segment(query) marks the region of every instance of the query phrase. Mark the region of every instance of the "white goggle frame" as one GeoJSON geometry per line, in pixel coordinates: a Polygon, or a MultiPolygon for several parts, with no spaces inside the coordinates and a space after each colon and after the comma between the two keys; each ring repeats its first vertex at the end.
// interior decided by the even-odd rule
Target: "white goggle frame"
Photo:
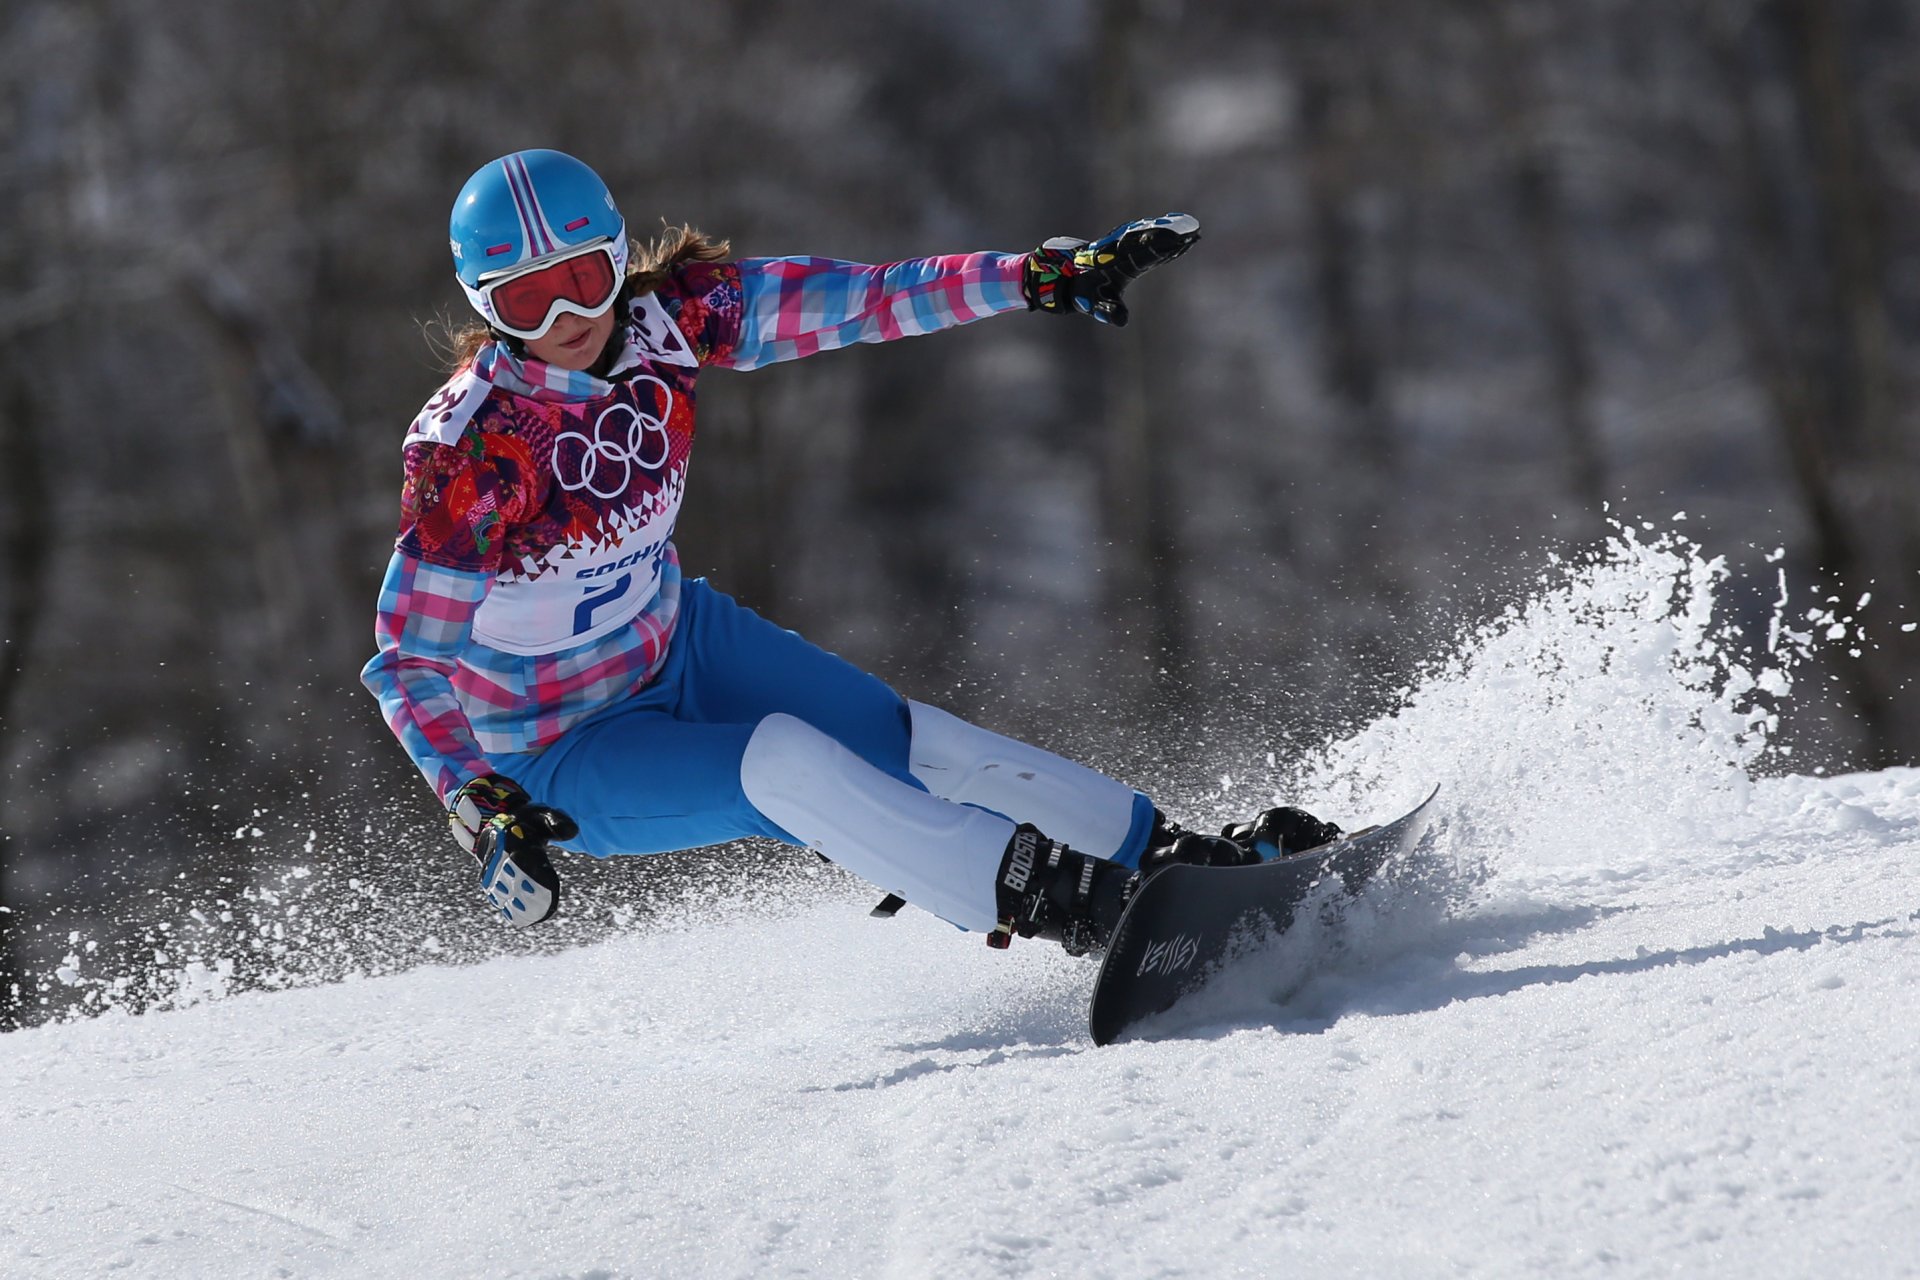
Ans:
{"type": "Polygon", "coordinates": [[[537,340],[546,334],[561,314],[574,314],[590,319],[598,318],[612,306],[624,281],[623,264],[612,240],[603,237],[537,261],[481,276],[477,287],[462,286],[475,310],[495,328],[502,332],[523,340],[537,340]],[[539,328],[529,331],[507,324],[496,314],[492,304],[492,293],[500,285],[518,277],[594,252],[605,252],[613,270],[614,286],[605,302],[592,310],[565,298],[554,298],[539,328]]]}

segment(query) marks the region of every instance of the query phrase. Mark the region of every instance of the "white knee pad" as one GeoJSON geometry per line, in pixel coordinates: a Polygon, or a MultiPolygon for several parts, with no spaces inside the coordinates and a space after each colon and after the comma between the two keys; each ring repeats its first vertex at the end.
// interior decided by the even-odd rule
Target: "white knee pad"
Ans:
{"type": "Polygon", "coordinates": [[[773,714],[758,723],[741,761],[741,781],[747,799],[768,819],[853,874],[963,928],[985,932],[996,925],[995,877],[1015,825],[1002,817],[932,796],[870,765],[833,738],[791,715],[773,714]]]}
{"type": "Polygon", "coordinates": [[[1078,851],[1109,859],[1121,851],[1132,827],[1136,791],[1087,767],[1030,745],[977,727],[938,708],[911,701],[910,772],[936,795],[961,804],[976,805],[1036,826],[1043,834],[1078,851]]]}

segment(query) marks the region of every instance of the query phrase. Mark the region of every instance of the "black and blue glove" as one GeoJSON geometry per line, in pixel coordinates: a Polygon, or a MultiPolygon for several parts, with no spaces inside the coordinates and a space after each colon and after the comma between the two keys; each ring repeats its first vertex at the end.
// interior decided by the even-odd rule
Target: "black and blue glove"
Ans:
{"type": "Polygon", "coordinates": [[[1053,238],[1029,255],[1022,287],[1030,309],[1060,314],[1078,312],[1116,327],[1124,326],[1130,316],[1122,295],[1127,286],[1145,272],[1178,257],[1200,240],[1199,223],[1192,215],[1172,213],[1126,223],[1091,243],[1070,237],[1053,238]]]}
{"type": "Polygon", "coordinates": [[[550,841],[573,839],[580,828],[566,813],[534,802],[518,784],[503,776],[490,774],[468,781],[451,796],[447,813],[454,837],[480,864],[479,884],[484,894],[511,926],[524,927],[552,918],[559,906],[560,882],[547,854],[550,841]]]}

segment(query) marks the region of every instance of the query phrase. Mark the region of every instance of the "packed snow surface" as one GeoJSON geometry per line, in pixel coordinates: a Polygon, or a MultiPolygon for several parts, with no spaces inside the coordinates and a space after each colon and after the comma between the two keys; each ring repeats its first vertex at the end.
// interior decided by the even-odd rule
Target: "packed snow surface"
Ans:
{"type": "Polygon", "coordinates": [[[1136,1038],[1095,1050],[1083,1026],[1092,968],[1033,942],[1000,954],[918,912],[876,923],[860,885],[735,901],[571,952],[217,999],[141,1016],[113,1013],[0,1037],[0,1273],[21,1276],[780,1276],[1894,1276],[1920,1273],[1920,939],[1920,772],[1766,777],[1767,701],[1787,696],[1795,635],[1777,628],[1772,651],[1739,652],[1712,621],[1721,570],[1684,547],[1626,540],[1426,673],[1394,715],[1278,780],[1258,757],[1188,809],[1238,810],[1280,788],[1351,823],[1391,818],[1440,783],[1444,826],[1421,866],[1368,894],[1328,936],[1287,938],[1136,1038]]]}

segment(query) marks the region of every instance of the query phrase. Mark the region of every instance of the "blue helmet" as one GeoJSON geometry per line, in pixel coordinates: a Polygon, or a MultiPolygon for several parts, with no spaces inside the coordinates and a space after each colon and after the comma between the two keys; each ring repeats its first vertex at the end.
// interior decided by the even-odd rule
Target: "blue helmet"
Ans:
{"type": "Polygon", "coordinates": [[[515,152],[485,165],[470,177],[455,200],[449,226],[451,248],[458,276],[475,310],[491,322],[493,318],[479,288],[484,279],[515,271],[596,241],[610,241],[618,275],[625,274],[628,252],[625,224],[607,187],[593,170],[577,159],[558,151],[538,149],[515,152]]]}

